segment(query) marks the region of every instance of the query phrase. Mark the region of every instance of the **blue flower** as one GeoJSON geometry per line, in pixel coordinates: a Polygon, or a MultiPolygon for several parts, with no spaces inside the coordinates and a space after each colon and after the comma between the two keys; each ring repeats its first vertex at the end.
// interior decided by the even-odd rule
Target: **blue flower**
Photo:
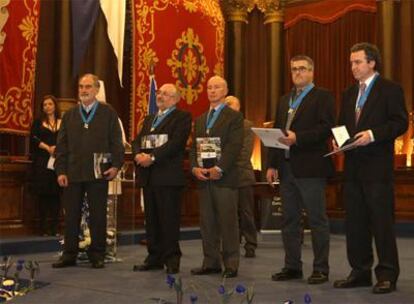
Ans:
{"type": "Polygon", "coordinates": [[[246,291],[245,285],[244,287],[242,284],[238,284],[236,287],[236,289],[235,289],[237,293],[242,294],[246,291]]]}
{"type": "Polygon", "coordinates": [[[24,264],[25,261],[23,259],[19,259],[17,262],[17,264],[24,264]]]}
{"type": "Polygon", "coordinates": [[[175,278],[173,276],[169,275],[167,275],[166,283],[168,284],[170,288],[172,288],[175,282],[175,278]]]}
{"type": "Polygon", "coordinates": [[[197,302],[198,298],[199,297],[195,294],[191,294],[190,297],[191,304],[195,304],[197,302]]]}
{"type": "Polygon", "coordinates": [[[224,285],[220,285],[218,289],[218,293],[222,295],[225,294],[225,289],[224,285]]]}
{"type": "Polygon", "coordinates": [[[304,299],[305,304],[309,304],[313,302],[312,301],[311,298],[309,294],[305,294],[304,299]]]}

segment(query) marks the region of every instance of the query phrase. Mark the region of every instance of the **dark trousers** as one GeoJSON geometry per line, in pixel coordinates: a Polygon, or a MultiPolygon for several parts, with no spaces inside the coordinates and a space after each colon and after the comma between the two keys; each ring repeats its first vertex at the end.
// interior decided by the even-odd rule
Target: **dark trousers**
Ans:
{"type": "Polygon", "coordinates": [[[179,245],[180,224],[181,210],[181,200],[183,187],[179,186],[145,186],[143,189],[144,197],[145,219],[145,223],[148,255],[145,262],[152,265],[165,265],[168,267],[179,267],[181,252],[179,245]]]}
{"type": "Polygon", "coordinates": [[[238,217],[237,211],[238,199],[238,188],[218,187],[212,182],[207,182],[205,186],[199,189],[200,215],[200,228],[202,237],[203,251],[204,256],[203,265],[204,268],[221,268],[221,259],[226,269],[237,270],[239,266],[240,251],[238,217]]]}
{"type": "Polygon", "coordinates": [[[284,162],[282,171],[280,169],[280,190],[282,201],[283,222],[282,227],[282,235],[285,252],[285,267],[291,269],[302,270],[301,252],[302,230],[301,224],[302,208],[306,211],[311,232],[313,253],[314,255],[313,270],[329,273],[329,266],[328,262],[329,256],[329,243],[330,237],[329,224],[326,212],[326,205],[325,190],[326,180],[323,178],[295,178],[291,170],[289,162],[284,162]]]}
{"type": "Polygon", "coordinates": [[[60,204],[60,198],[59,194],[54,194],[50,195],[46,194],[39,194],[38,197],[39,214],[39,218],[40,222],[39,223],[40,229],[42,234],[48,234],[55,235],[57,232],[59,216],[60,204]],[[47,223],[49,219],[49,224],[47,223]]]}
{"type": "Polygon", "coordinates": [[[238,211],[239,218],[240,236],[245,238],[245,244],[244,246],[246,250],[250,249],[254,250],[257,246],[257,232],[254,217],[254,201],[253,186],[247,186],[239,188],[238,211]]]}
{"type": "Polygon", "coordinates": [[[106,246],[107,206],[108,182],[103,180],[96,180],[98,181],[69,183],[68,187],[64,188],[63,197],[65,216],[65,224],[64,249],[63,258],[75,259],[78,253],[78,249],[82,203],[86,192],[89,209],[89,226],[91,237],[91,244],[89,248],[88,255],[90,260],[98,260],[104,258],[106,246]]]}
{"type": "Polygon", "coordinates": [[[378,280],[388,280],[396,282],[399,275],[399,265],[397,248],[394,227],[394,192],[392,182],[349,181],[344,182],[344,197],[346,213],[346,228],[347,250],[348,260],[352,268],[353,274],[371,273],[374,259],[372,245],[372,239],[374,239],[378,258],[378,263],[375,269],[376,276],[378,280]]]}

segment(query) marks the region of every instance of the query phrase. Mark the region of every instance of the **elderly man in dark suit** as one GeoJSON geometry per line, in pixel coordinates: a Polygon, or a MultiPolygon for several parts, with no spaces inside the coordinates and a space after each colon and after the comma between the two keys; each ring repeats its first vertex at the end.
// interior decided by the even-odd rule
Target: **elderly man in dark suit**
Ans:
{"type": "Polygon", "coordinates": [[[231,109],[225,105],[224,99],[228,91],[226,82],[222,77],[214,76],[207,81],[207,92],[210,103],[210,109],[199,117],[195,122],[193,144],[190,157],[191,161],[192,172],[198,181],[199,189],[200,215],[200,224],[203,246],[204,259],[201,267],[192,269],[191,273],[196,276],[221,272],[221,263],[223,262],[225,268],[221,275],[228,278],[237,276],[240,256],[237,208],[238,200],[238,172],[236,163],[242,147],[243,139],[243,118],[242,114],[231,109]]]}
{"type": "Polygon", "coordinates": [[[294,87],[291,93],[284,96],[280,100],[275,118],[274,128],[286,129],[286,135],[279,140],[291,148],[288,150],[270,149],[267,179],[269,183],[273,183],[279,175],[283,217],[282,235],[285,252],[285,265],[281,272],[272,275],[272,280],[281,281],[302,278],[301,243],[301,223],[302,209],[305,209],[311,231],[314,258],[312,275],[308,278],[308,284],[319,284],[328,281],[329,271],[329,226],[326,211],[325,194],[326,178],[333,173],[333,165],[331,159],[322,157],[328,150],[327,141],[335,121],[334,100],[332,94],[326,90],[313,86],[313,60],[307,56],[300,55],[292,58],[290,62],[290,66],[294,87]]]}
{"type": "MultiPolygon", "coordinates": [[[[239,193],[238,208],[239,221],[240,239],[243,237],[245,241],[245,257],[250,258],[255,258],[255,251],[257,247],[257,233],[254,216],[254,195],[253,186],[256,182],[253,167],[251,162],[251,158],[253,150],[254,140],[254,134],[251,129],[253,125],[251,121],[244,119],[244,131],[243,146],[237,162],[239,173],[239,178],[238,189],[239,193]]],[[[232,109],[236,111],[240,111],[240,102],[238,98],[234,96],[227,96],[225,99],[226,104],[232,109]]]]}
{"type": "Polygon", "coordinates": [[[352,270],[349,276],[343,280],[339,280],[334,283],[335,288],[347,288],[373,285],[371,270],[373,263],[372,239],[374,238],[377,251],[378,261],[375,271],[377,282],[373,289],[373,293],[388,293],[394,291],[399,273],[398,255],[394,229],[394,204],[393,171],[394,139],[407,130],[408,122],[408,117],[401,86],[380,76],[381,58],[377,47],[368,43],[358,43],[351,48],[350,60],[353,76],[358,81],[344,92],[339,119],[339,125],[345,125],[351,137],[356,139],[354,145],[358,148],[345,152],[344,183],[343,191],[346,214],[346,231],[348,260],[352,270]]]}
{"type": "Polygon", "coordinates": [[[190,113],[177,109],[176,105],[180,99],[180,95],[176,88],[173,84],[164,84],[157,92],[157,106],[159,111],[157,115],[148,115],[145,119],[141,130],[132,144],[138,175],[138,185],[143,187],[144,199],[145,221],[148,255],[143,263],[134,266],[133,271],[144,271],[160,269],[165,265],[167,274],[175,274],[179,271],[181,252],[179,245],[179,235],[181,210],[180,206],[183,188],[186,182],[183,165],[186,143],[191,130],[191,117],[190,113]]]}
{"type": "Polygon", "coordinates": [[[96,100],[96,96],[100,86],[98,77],[92,74],[86,74],[79,78],[78,88],[80,104],[67,111],[63,117],[61,127],[58,134],[56,151],[57,156],[55,165],[59,186],[64,187],[63,196],[63,201],[65,213],[65,225],[64,248],[63,254],[60,260],[52,265],[55,268],[75,266],[77,257],[81,214],[81,206],[86,192],[87,195],[90,215],[90,228],[92,241],[88,253],[93,268],[103,268],[106,245],[106,226],[108,181],[113,179],[123,164],[124,148],[122,141],[122,136],[117,114],[112,107],[96,100]],[[102,166],[102,168],[108,167],[102,173],[103,177],[96,176],[94,168],[94,158],[97,153],[110,153],[110,161],[102,166]]]}

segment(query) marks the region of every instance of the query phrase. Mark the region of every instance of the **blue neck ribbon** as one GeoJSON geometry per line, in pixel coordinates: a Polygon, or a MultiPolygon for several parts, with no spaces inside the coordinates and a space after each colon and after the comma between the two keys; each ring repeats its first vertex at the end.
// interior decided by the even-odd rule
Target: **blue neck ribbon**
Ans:
{"type": "MultiPolygon", "coordinates": [[[[215,122],[223,109],[226,105],[223,103],[216,108],[212,118],[209,121],[206,121],[206,125],[207,133],[209,133],[210,129],[213,127],[215,122]]],[[[208,116],[207,119],[208,120],[208,116]]]]}
{"type": "Polygon", "coordinates": [[[86,119],[85,115],[82,110],[82,105],[79,105],[79,111],[83,122],[85,126],[89,125],[89,124],[93,119],[95,115],[99,102],[95,102],[95,103],[89,113],[88,117],[86,119]]]}
{"type": "Polygon", "coordinates": [[[176,109],[176,106],[172,106],[166,111],[160,115],[157,115],[155,116],[151,126],[151,130],[153,130],[158,127],[165,118],[166,117],[174,110],[176,109]]]}
{"type": "Polygon", "coordinates": [[[361,109],[364,105],[373,86],[375,82],[379,75],[378,73],[377,73],[369,85],[366,89],[363,95],[361,95],[357,102],[357,109],[361,109]]]}
{"type": "Polygon", "coordinates": [[[295,110],[299,107],[303,100],[306,95],[312,90],[315,85],[312,83],[305,87],[305,88],[301,93],[296,99],[294,102],[292,95],[289,102],[289,108],[295,110]]]}

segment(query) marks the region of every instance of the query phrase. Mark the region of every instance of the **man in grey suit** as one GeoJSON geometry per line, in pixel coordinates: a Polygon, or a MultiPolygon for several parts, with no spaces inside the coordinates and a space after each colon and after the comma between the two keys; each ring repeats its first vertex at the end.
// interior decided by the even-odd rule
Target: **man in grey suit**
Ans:
{"type": "MultiPolygon", "coordinates": [[[[245,251],[245,257],[250,258],[255,257],[255,250],[257,247],[257,232],[254,217],[254,195],[253,186],[256,182],[253,167],[251,162],[251,158],[253,150],[254,140],[254,134],[251,129],[253,125],[251,121],[244,119],[244,133],[243,146],[237,162],[239,173],[239,190],[238,210],[239,220],[240,240],[243,236],[246,244],[244,245],[245,251]]],[[[238,98],[234,96],[227,96],[225,99],[226,104],[232,109],[236,111],[240,111],[240,102],[238,98]]]]}
{"type": "Polygon", "coordinates": [[[120,127],[117,114],[109,104],[100,103],[95,99],[100,87],[98,76],[91,74],[86,74],[79,78],[78,88],[80,104],[67,111],[63,117],[61,127],[58,135],[56,151],[57,156],[55,166],[59,185],[64,188],[63,195],[63,202],[65,213],[64,251],[60,260],[52,265],[55,268],[75,266],[77,257],[81,214],[81,206],[86,192],[87,195],[90,215],[90,228],[92,241],[88,253],[93,268],[103,268],[106,245],[106,224],[108,181],[113,179],[123,164],[124,149],[120,127]],[[96,153],[110,153],[110,160],[101,166],[103,177],[97,177],[94,164],[94,157],[96,153]]]}
{"type": "Polygon", "coordinates": [[[312,275],[308,278],[308,284],[319,284],[328,281],[329,269],[329,226],[326,213],[325,194],[326,177],[333,175],[333,164],[330,158],[322,156],[328,152],[327,140],[330,136],[335,120],[334,99],[331,93],[324,89],[315,87],[313,83],[313,60],[307,56],[301,55],[292,58],[290,62],[291,75],[294,87],[291,93],[283,96],[279,102],[274,127],[286,130],[286,135],[280,139],[282,143],[290,147],[289,150],[270,149],[267,176],[268,183],[273,183],[279,175],[283,217],[282,236],[285,252],[285,265],[281,271],[272,275],[272,280],[281,281],[302,278],[301,243],[301,224],[302,208],[306,211],[311,232],[314,258],[312,275]]]}
{"type": "Polygon", "coordinates": [[[234,111],[225,105],[224,99],[228,91],[226,82],[222,77],[212,76],[207,83],[207,93],[210,104],[210,109],[199,117],[195,122],[193,144],[190,157],[191,161],[192,172],[198,181],[199,189],[200,215],[200,224],[203,246],[204,259],[201,267],[192,269],[191,274],[196,275],[203,275],[221,272],[221,261],[224,265],[222,276],[227,278],[237,276],[240,252],[239,245],[239,235],[237,209],[238,197],[238,172],[236,162],[241,150],[243,141],[243,117],[241,113],[234,111]]]}

